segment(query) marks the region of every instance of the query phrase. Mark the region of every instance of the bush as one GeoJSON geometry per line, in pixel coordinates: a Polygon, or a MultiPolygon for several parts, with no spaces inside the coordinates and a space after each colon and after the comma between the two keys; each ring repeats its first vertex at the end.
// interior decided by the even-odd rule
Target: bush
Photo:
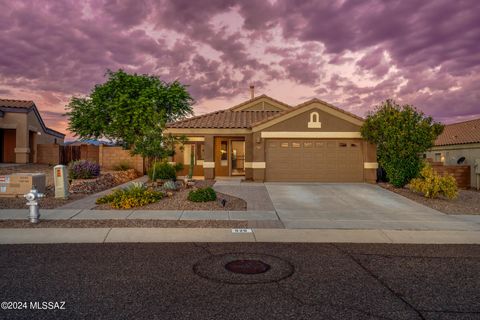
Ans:
{"type": "Polygon", "coordinates": [[[187,199],[193,202],[204,202],[213,201],[217,199],[216,192],[210,187],[206,187],[208,188],[198,188],[200,189],[190,191],[187,199]]]}
{"type": "Polygon", "coordinates": [[[182,163],[176,163],[174,166],[175,169],[177,173],[183,170],[184,168],[184,164],[182,163]]]}
{"type": "Polygon", "coordinates": [[[165,190],[177,190],[177,186],[175,182],[171,180],[167,181],[162,185],[163,186],[161,187],[165,190]]]}
{"type": "Polygon", "coordinates": [[[147,172],[150,179],[150,180],[154,181],[158,179],[167,180],[176,180],[176,171],[175,167],[167,162],[157,162],[152,165],[152,166],[147,172]]]}
{"type": "Polygon", "coordinates": [[[420,173],[420,177],[411,180],[409,186],[411,190],[416,192],[423,193],[425,197],[430,198],[435,198],[441,195],[449,199],[455,199],[458,195],[458,190],[456,181],[454,177],[450,175],[442,176],[438,175],[429,164],[425,164],[423,168],[420,173]]]}
{"type": "Polygon", "coordinates": [[[109,203],[112,208],[119,209],[126,209],[143,206],[152,203],[159,201],[163,197],[163,193],[147,189],[143,184],[139,183],[133,183],[132,185],[126,188],[122,189],[118,189],[114,191],[110,194],[97,199],[96,204],[104,204],[109,203]]]}
{"type": "Polygon", "coordinates": [[[72,179],[90,179],[99,176],[100,172],[100,167],[97,163],[86,160],[77,160],[79,161],[74,161],[69,164],[68,169],[69,177],[72,179]]]}
{"type": "Polygon", "coordinates": [[[422,167],[422,162],[418,155],[433,147],[435,139],[443,130],[443,126],[439,123],[434,122],[433,118],[427,116],[420,111],[409,105],[400,106],[392,100],[387,100],[380,105],[376,107],[375,111],[369,113],[361,129],[362,137],[372,143],[376,144],[379,165],[384,168],[391,184],[397,187],[402,187],[412,179],[418,176],[422,167]]]}
{"type": "Polygon", "coordinates": [[[113,167],[113,170],[116,171],[126,171],[132,168],[130,163],[126,161],[123,161],[113,167]]]}

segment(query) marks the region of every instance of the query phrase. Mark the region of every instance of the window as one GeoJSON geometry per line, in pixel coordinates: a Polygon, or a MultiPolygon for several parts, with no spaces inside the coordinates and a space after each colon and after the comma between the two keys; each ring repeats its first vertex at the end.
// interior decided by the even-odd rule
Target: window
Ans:
{"type": "Polygon", "coordinates": [[[287,142],[283,142],[283,144],[282,142],[280,146],[283,148],[288,148],[289,147],[289,143],[287,142]]]}
{"type": "Polygon", "coordinates": [[[312,148],[313,147],[313,143],[309,142],[305,142],[304,144],[304,148],[312,148]]]}
{"type": "Polygon", "coordinates": [[[220,150],[221,156],[221,160],[226,160],[228,159],[228,155],[227,151],[228,147],[228,142],[226,141],[222,141],[221,143],[220,150]]]}
{"type": "Polygon", "coordinates": [[[301,146],[301,144],[296,142],[293,142],[292,145],[293,148],[300,148],[301,146]]]}
{"type": "Polygon", "coordinates": [[[324,142],[316,142],[315,145],[317,148],[323,148],[325,146],[324,142]]]}
{"type": "Polygon", "coordinates": [[[270,148],[274,148],[277,147],[277,143],[275,142],[270,142],[269,145],[270,148]]]}
{"type": "Polygon", "coordinates": [[[200,143],[196,145],[197,149],[197,160],[204,160],[205,151],[205,147],[203,143],[200,143]]]}
{"type": "Polygon", "coordinates": [[[437,162],[441,162],[441,153],[435,153],[434,156],[434,161],[437,162]]]}
{"type": "Polygon", "coordinates": [[[347,146],[347,143],[339,143],[339,147],[344,148],[348,147],[347,146]]]}
{"type": "Polygon", "coordinates": [[[352,143],[349,145],[353,148],[359,147],[358,146],[358,144],[354,143],[352,143]]]}

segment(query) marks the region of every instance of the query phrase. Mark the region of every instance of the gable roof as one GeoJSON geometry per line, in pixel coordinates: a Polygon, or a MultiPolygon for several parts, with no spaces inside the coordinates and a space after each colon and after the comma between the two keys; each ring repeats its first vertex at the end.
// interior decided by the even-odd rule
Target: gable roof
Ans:
{"type": "Polygon", "coordinates": [[[263,120],[257,123],[255,123],[255,127],[259,127],[263,129],[267,123],[272,122],[272,126],[274,121],[275,120],[287,119],[296,115],[301,112],[301,109],[305,108],[315,103],[321,104],[326,107],[324,111],[336,113],[340,112],[341,114],[345,115],[345,119],[349,119],[351,122],[355,122],[356,124],[363,123],[364,119],[354,114],[334,106],[319,99],[315,98],[309,100],[294,107],[284,112],[279,113],[273,117],[263,120]]]}
{"type": "Polygon", "coordinates": [[[269,102],[276,107],[280,108],[282,110],[287,110],[291,108],[291,106],[287,104],[268,96],[264,94],[261,95],[256,97],[229,108],[229,110],[234,111],[240,111],[255,105],[259,102],[263,100],[269,102]]]}
{"type": "Polygon", "coordinates": [[[32,111],[34,112],[42,128],[45,132],[49,134],[63,139],[65,136],[65,134],[49,128],[46,126],[34,102],[30,100],[22,100],[4,99],[0,99],[0,117],[3,117],[5,112],[20,113],[28,113],[32,111]]]}
{"type": "Polygon", "coordinates": [[[293,107],[276,100],[265,95],[262,95],[256,98],[248,100],[231,108],[193,117],[167,124],[167,128],[200,129],[249,129],[265,125],[269,127],[269,122],[275,119],[287,119],[299,112],[304,112],[300,110],[306,108],[315,103],[321,104],[326,109],[325,111],[342,115],[348,121],[358,124],[363,123],[364,119],[351,113],[336,107],[316,98],[293,107]],[[262,100],[260,99],[267,99],[277,104],[281,104],[286,107],[283,111],[262,110],[256,111],[242,110],[262,100]]]}
{"type": "Polygon", "coordinates": [[[435,142],[435,146],[439,146],[461,144],[476,143],[480,143],[480,118],[472,120],[453,124],[446,125],[442,134],[438,136],[435,142]]]}
{"type": "Polygon", "coordinates": [[[233,111],[230,109],[222,110],[194,117],[178,121],[167,125],[168,128],[202,128],[215,129],[238,128],[250,128],[255,123],[271,117],[282,112],[278,111],[233,111]]]}

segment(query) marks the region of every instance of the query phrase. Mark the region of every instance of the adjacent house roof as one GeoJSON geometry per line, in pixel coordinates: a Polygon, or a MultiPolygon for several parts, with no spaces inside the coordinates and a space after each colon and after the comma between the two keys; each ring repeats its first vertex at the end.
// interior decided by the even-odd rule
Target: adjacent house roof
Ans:
{"type": "Polygon", "coordinates": [[[0,99],[0,117],[3,117],[5,112],[20,113],[28,113],[32,111],[34,112],[43,130],[47,133],[60,138],[64,138],[65,134],[54,130],[47,127],[46,126],[34,102],[29,100],[0,99]]]}
{"type": "Polygon", "coordinates": [[[478,119],[447,125],[446,125],[442,134],[436,139],[435,144],[437,146],[452,145],[459,144],[480,143],[480,118],[478,119]]]}

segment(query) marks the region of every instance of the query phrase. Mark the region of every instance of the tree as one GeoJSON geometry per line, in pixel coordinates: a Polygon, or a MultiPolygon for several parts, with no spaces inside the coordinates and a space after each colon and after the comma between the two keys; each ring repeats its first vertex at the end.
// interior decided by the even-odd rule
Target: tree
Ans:
{"type": "Polygon", "coordinates": [[[361,129],[362,136],[367,140],[377,145],[377,155],[380,166],[384,168],[391,183],[397,187],[402,187],[406,184],[413,178],[417,177],[422,167],[422,161],[419,155],[432,147],[436,138],[443,132],[443,125],[433,121],[433,119],[409,105],[400,106],[392,100],[387,100],[380,105],[376,107],[375,111],[369,113],[365,122],[361,129]]]}
{"type": "Polygon", "coordinates": [[[162,81],[157,76],[129,74],[121,70],[114,72],[108,70],[106,74],[107,82],[95,86],[88,97],[72,97],[70,102],[66,108],[69,119],[68,129],[76,135],[82,138],[89,139],[105,138],[119,142],[128,148],[132,147],[132,152],[146,156],[162,157],[166,153],[165,148],[163,131],[167,123],[181,119],[192,114],[193,99],[187,90],[186,86],[177,81],[169,83],[162,81]]]}

